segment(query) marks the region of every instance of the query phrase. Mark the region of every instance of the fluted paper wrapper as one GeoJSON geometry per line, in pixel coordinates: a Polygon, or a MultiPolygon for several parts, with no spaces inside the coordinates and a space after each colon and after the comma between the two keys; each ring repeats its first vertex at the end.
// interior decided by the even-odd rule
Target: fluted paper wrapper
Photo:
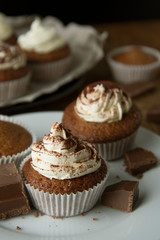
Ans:
{"type": "Polygon", "coordinates": [[[93,144],[96,148],[102,158],[107,161],[112,160],[114,160],[122,157],[131,147],[134,142],[137,132],[136,130],[134,133],[127,137],[117,141],[104,143],[95,143],[93,144]]]}
{"type": "Polygon", "coordinates": [[[156,78],[160,72],[160,54],[158,50],[148,47],[144,46],[140,46],[141,49],[145,51],[144,52],[151,54],[157,58],[157,59],[158,60],[153,63],[142,65],[129,65],[118,62],[113,59],[113,55],[114,57],[115,55],[126,51],[131,49],[131,48],[135,46],[127,46],[123,47],[117,48],[108,53],[107,57],[107,61],[111,69],[113,75],[116,81],[120,83],[127,84],[135,82],[140,81],[142,82],[151,80],[156,78]]]}
{"type": "Polygon", "coordinates": [[[38,81],[43,82],[49,82],[54,81],[61,77],[62,76],[68,71],[71,64],[72,57],[70,56],[68,56],[63,59],[52,62],[44,63],[30,63],[30,67],[32,71],[32,77],[33,81],[38,82],[38,81]]]}
{"type": "MultiPolygon", "coordinates": [[[[34,189],[34,187],[24,181],[27,191],[30,197],[30,199],[34,207],[38,210],[48,215],[56,217],[68,217],[75,216],[88,211],[94,207],[103,192],[105,188],[105,184],[109,174],[109,170],[104,180],[100,183],[93,187],[88,190],[84,190],[83,192],[80,192],[68,194],[63,194],[65,195],[59,194],[57,195],[53,193],[52,194],[42,191],[37,190],[39,189],[34,189]]],[[[25,162],[29,160],[32,156],[29,156],[21,163],[20,168],[20,172],[22,175],[22,169],[25,162]]],[[[108,169],[108,165],[107,167],[107,171],[108,169]]]]}
{"type": "Polygon", "coordinates": [[[0,82],[0,102],[8,102],[24,95],[26,91],[30,81],[31,76],[31,72],[30,71],[27,75],[21,78],[14,80],[2,82],[0,82]]]}
{"type": "MultiPolygon", "coordinates": [[[[13,154],[11,157],[10,155],[6,156],[2,156],[0,159],[0,164],[5,164],[13,162],[15,162],[15,163],[18,168],[21,162],[26,156],[30,154],[31,150],[31,145],[23,151],[20,152],[16,154],[13,154]]],[[[32,138],[32,142],[31,144],[35,142],[36,142],[37,138],[35,133],[34,133],[32,129],[31,129],[27,126],[15,118],[6,116],[7,115],[0,115],[0,121],[4,121],[13,123],[19,125],[25,129],[31,134],[32,138]]]]}

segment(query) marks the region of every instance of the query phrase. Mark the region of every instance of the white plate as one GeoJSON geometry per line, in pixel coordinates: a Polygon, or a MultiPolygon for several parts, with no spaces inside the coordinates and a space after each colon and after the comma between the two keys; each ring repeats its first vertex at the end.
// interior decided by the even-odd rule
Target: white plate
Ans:
{"type": "MultiPolygon", "coordinates": [[[[20,216],[5,220],[0,222],[0,239],[6,240],[10,239],[14,240],[25,239],[33,240],[36,239],[41,240],[58,239],[62,240],[66,239],[71,240],[75,239],[78,240],[94,240],[119,239],[123,240],[128,239],[133,240],[137,239],[154,240],[160,239],[160,207],[159,209],[160,199],[159,183],[160,177],[160,166],[159,165],[145,173],[144,172],[143,178],[139,180],[140,196],[136,209],[131,213],[127,213],[102,206],[98,203],[96,207],[95,207],[85,215],[61,219],[53,219],[52,217],[44,215],[37,218],[36,219],[34,211],[29,215],[20,216]],[[20,231],[16,230],[16,226],[18,226],[22,229],[20,231]]],[[[62,116],[62,112],[40,112],[36,113],[33,113],[17,115],[14,116],[28,125],[33,128],[38,137],[39,141],[44,135],[49,133],[51,125],[56,121],[61,122],[62,116]]],[[[145,148],[154,152],[156,156],[160,159],[160,137],[152,132],[140,127],[140,130],[136,139],[135,146],[139,146],[145,148]]],[[[111,170],[110,176],[108,180],[108,184],[118,181],[121,179],[138,180],[124,171],[123,159],[110,162],[111,170]],[[120,179],[117,178],[118,175],[120,179]]]]}

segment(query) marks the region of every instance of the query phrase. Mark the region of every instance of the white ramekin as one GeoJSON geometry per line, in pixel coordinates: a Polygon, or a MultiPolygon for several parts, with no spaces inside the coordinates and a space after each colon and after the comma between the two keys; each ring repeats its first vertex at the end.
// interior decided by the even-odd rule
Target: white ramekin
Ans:
{"type": "Polygon", "coordinates": [[[156,78],[160,73],[160,51],[156,49],[147,46],[143,46],[127,45],[129,46],[124,46],[116,48],[112,50],[107,54],[106,59],[115,80],[120,83],[127,84],[140,81],[148,81],[156,78]],[[152,55],[156,57],[158,61],[149,64],[139,65],[140,66],[134,65],[132,65],[121,63],[113,59],[114,56],[121,53],[125,52],[133,48],[134,47],[140,47],[143,51],[152,55]]]}

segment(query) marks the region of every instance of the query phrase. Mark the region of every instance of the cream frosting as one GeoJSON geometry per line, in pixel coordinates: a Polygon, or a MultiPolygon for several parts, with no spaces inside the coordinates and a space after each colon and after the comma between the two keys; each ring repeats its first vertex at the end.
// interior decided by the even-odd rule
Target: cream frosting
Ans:
{"type": "Polygon", "coordinates": [[[122,89],[115,88],[111,88],[106,90],[103,84],[98,84],[95,86],[91,90],[89,86],[84,89],[76,100],[75,111],[78,115],[86,121],[89,122],[106,122],[106,121],[110,123],[116,121],[121,120],[124,113],[127,113],[130,109],[132,105],[132,103],[131,98],[126,95],[122,90],[122,89]]]}
{"type": "Polygon", "coordinates": [[[12,46],[1,41],[0,42],[0,69],[4,70],[7,69],[18,69],[26,65],[27,61],[25,54],[21,53],[16,46],[12,46]]]}
{"type": "Polygon", "coordinates": [[[54,178],[59,180],[76,178],[90,173],[96,171],[100,167],[101,163],[101,159],[98,154],[95,148],[91,144],[81,140],[78,138],[73,136],[70,131],[65,129],[62,124],[54,123],[51,128],[50,134],[44,136],[42,141],[32,144],[32,153],[31,151],[32,159],[32,167],[41,174],[46,177],[50,179],[54,178]]]}
{"type": "Polygon", "coordinates": [[[48,53],[52,51],[56,50],[64,46],[66,43],[62,36],[59,35],[54,26],[44,26],[41,21],[40,18],[36,18],[31,25],[30,30],[24,34],[20,35],[18,38],[18,43],[22,49],[28,50],[30,51],[34,51],[41,54],[48,53]]]}
{"type": "Polygon", "coordinates": [[[0,40],[4,41],[11,37],[14,31],[12,26],[9,22],[6,15],[2,13],[0,13],[0,40]]]}

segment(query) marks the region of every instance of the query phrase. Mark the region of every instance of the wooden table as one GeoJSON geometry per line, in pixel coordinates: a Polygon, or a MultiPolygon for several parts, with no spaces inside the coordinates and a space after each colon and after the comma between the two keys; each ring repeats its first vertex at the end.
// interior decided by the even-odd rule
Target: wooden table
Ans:
{"type": "MultiPolygon", "coordinates": [[[[133,22],[109,23],[100,24],[92,26],[100,32],[106,31],[110,34],[105,44],[104,49],[105,54],[110,50],[114,48],[122,45],[135,44],[150,46],[154,48],[160,49],[160,20],[152,21],[133,22]]],[[[110,70],[104,57],[96,66],[87,73],[84,80],[77,90],[73,92],[73,93],[66,97],[62,98],[56,102],[54,101],[48,104],[41,106],[34,107],[29,109],[30,112],[37,111],[59,110],[63,111],[66,106],[77,97],[77,96],[83,88],[83,87],[91,82],[99,80],[109,80],[114,81],[111,74],[110,70]]],[[[134,102],[138,105],[142,112],[142,118],[143,116],[142,125],[143,126],[153,131],[158,134],[160,134],[160,123],[155,123],[147,121],[146,117],[146,113],[149,107],[156,103],[160,102],[160,77],[154,81],[156,87],[154,91],[150,91],[140,96],[133,99],[134,102]]],[[[15,114],[26,112],[22,110],[15,114]]],[[[7,114],[10,115],[9,111],[7,114]]],[[[3,111],[0,112],[3,113],[3,111]]]]}

